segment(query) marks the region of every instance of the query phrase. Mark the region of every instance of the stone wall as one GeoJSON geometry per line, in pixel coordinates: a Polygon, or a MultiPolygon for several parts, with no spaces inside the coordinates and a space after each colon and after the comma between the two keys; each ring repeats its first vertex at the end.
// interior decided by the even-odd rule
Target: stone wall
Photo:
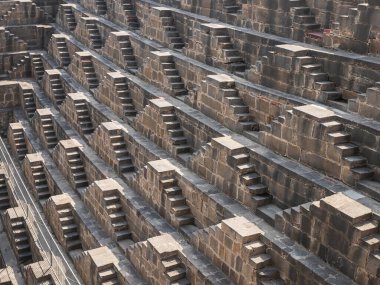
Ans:
{"type": "MultiPolygon", "coordinates": [[[[326,174],[350,184],[354,184],[358,181],[370,177],[369,173],[362,173],[361,170],[367,163],[366,158],[359,156],[359,149],[358,145],[351,143],[351,137],[335,113],[324,108],[314,105],[307,105],[299,107],[295,107],[292,111],[288,111],[285,116],[280,118],[272,123],[271,131],[261,133],[261,142],[272,149],[281,154],[302,162],[325,173],[326,174]]],[[[379,166],[376,161],[373,166],[376,175],[379,166]]],[[[379,140],[379,136],[375,134],[374,137],[375,141],[379,140]]],[[[368,162],[372,165],[372,160],[368,162]]]]}
{"type": "Polygon", "coordinates": [[[380,56],[380,36],[379,38],[380,23],[378,19],[380,18],[380,6],[378,1],[368,1],[368,3],[364,3],[358,4],[356,8],[348,10],[347,16],[338,18],[334,25],[331,33],[325,35],[324,40],[325,46],[346,50],[350,50],[360,54],[371,54],[375,56],[380,56]]]}
{"type": "Polygon", "coordinates": [[[378,280],[377,275],[380,268],[380,263],[375,251],[374,243],[375,245],[379,233],[378,220],[374,216],[371,209],[341,193],[339,193],[318,201],[306,204],[296,208],[291,208],[276,216],[276,228],[283,232],[328,263],[334,266],[346,275],[360,284],[375,284],[378,280]]]}

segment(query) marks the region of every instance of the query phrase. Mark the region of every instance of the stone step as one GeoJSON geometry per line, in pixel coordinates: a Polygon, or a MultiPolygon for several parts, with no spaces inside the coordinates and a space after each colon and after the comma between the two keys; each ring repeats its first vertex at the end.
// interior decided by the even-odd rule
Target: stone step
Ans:
{"type": "Polygon", "coordinates": [[[173,195],[175,196],[170,196],[168,200],[169,200],[170,206],[172,208],[176,206],[181,206],[186,205],[186,198],[184,196],[180,195],[173,195]]]}
{"type": "Polygon", "coordinates": [[[177,182],[176,179],[170,178],[166,179],[161,179],[160,182],[163,189],[169,188],[172,187],[177,186],[177,182]]]}
{"type": "Polygon", "coordinates": [[[115,232],[117,242],[118,241],[119,241],[127,239],[132,239],[132,235],[131,231],[127,230],[121,230],[123,231],[119,231],[115,232]]]}
{"type": "Polygon", "coordinates": [[[249,163],[246,163],[239,165],[236,166],[237,171],[241,174],[247,174],[251,173],[255,171],[255,165],[251,163],[247,162],[249,163]]]}
{"type": "Polygon", "coordinates": [[[377,234],[371,235],[364,238],[362,240],[361,244],[371,252],[376,251],[380,249],[380,235],[378,232],[377,234]]]}
{"type": "Polygon", "coordinates": [[[351,170],[353,174],[355,179],[360,180],[371,178],[374,174],[375,173],[373,169],[369,167],[355,167],[357,168],[352,168],[351,170]]]}
{"type": "Polygon", "coordinates": [[[337,144],[335,145],[336,149],[342,158],[343,157],[348,156],[352,156],[358,153],[359,152],[359,148],[356,144],[350,143],[343,143],[341,144],[337,144]]]}
{"type": "Polygon", "coordinates": [[[194,224],[194,219],[193,215],[189,214],[185,215],[178,216],[176,217],[176,221],[180,227],[185,225],[194,224]]]}
{"type": "Polygon", "coordinates": [[[362,180],[357,183],[357,187],[360,191],[364,193],[368,196],[378,201],[380,201],[380,190],[379,192],[380,186],[380,182],[373,180],[362,180]]]}
{"type": "Polygon", "coordinates": [[[181,267],[176,267],[167,271],[166,274],[168,278],[171,282],[179,280],[186,277],[186,272],[185,268],[181,267]]]}
{"type": "Polygon", "coordinates": [[[350,168],[350,169],[358,167],[362,167],[367,165],[367,158],[366,158],[362,156],[347,156],[343,158],[343,161],[344,165],[348,165],[350,168]]]}
{"type": "Polygon", "coordinates": [[[270,266],[272,262],[272,259],[270,255],[268,254],[257,254],[259,255],[255,255],[250,259],[250,263],[254,268],[255,269],[261,269],[265,267],[270,266]]]}
{"type": "Polygon", "coordinates": [[[261,183],[261,178],[259,174],[255,173],[250,173],[241,176],[241,180],[244,185],[251,186],[251,185],[261,183]]]}
{"type": "Polygon", "coordinates": [[[267,205],[257,207],[256,212],[257,215],[263,219],[269,224],[274,227],[275,223],[275,218],[277,213],[282,212],[282,209],[278,207],[272,203],[268,204],[265,204],[267,205]]]}
{"type": "Polygon", "coordinates": [[[177,217],[185,215],[190,213],[191,212],[189,207],[186,205],[178,205],[180,206],[175,206],[171,208],[171,212],[177,217]]]}
{"type": "Polygon", "coordinates": [[[77,240],[72,240],[66,241],[67,250],[70,251],[75,250],[83,248],[82,247],[81,241],[79,239],[77,240]]]}
{"type": "Polygon", "coordinates": [[[271,203],[273,198],[272,195],[271,195],[267,193],[263,193],[265,194],[257,195],[252,195],[252,198],[253,206],[255,209],[262,206],[267,205],[271,203]]]}
{"type": "Polygon", "coordinates": [[[351,137],[349,133],[340,131],[338,132],[328,133],[327,136],[327,140],[331,143],[336,144],[345,143],[349,142],[351,137]]]}

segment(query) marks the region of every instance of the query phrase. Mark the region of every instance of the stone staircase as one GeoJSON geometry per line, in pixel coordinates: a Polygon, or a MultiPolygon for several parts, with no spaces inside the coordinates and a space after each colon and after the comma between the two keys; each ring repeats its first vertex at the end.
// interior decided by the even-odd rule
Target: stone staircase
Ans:
{"type": "Polygon", "coordinates": [[[70,63],[71,61],[70,56],[66,42],[66,41],[64,38],[58,37],[56,39],[56,45],[61,63],[64,67],[67,67],[70,63]]]}
{"type": "Polygon", "coordinates": [[[187,278],[186,277],[186,268],[178,257],[176,255],[174,256],[168,257],[161,260],[162,263],[165,269],[165,274],[169,281],[171,285],[189,285],[191,284],[187,278]]]}
{"type": "Polygon", "coordinates": [[[10,30],[5,30],[4,37],[5,35],[6,45],[15,49],[17,50],[15,51],[20,51],[27,50],[28,48],[28,43],[21,39],[17,36],[9,31],[10,30]]]}
{"type": "Polygon", "coordinates": [[[166,11],[165,15],[160,17],[160,18],[165,35],[167,39],[167,43],[169,44],[169,48],[179,50],[181,50],[185,45],[183,41],[176,28],[174,18],[173,20],[172,14],[170,10],[169,10],[167,11],[166,11]]]}
{"type": "Polygon", "coordinates": [[[266,252],[266,246],[259,238],[249,242],[243,245],[243,249],[250,258],[250,262],[253,267],[256,271],[257,284],[266,285],[282,285],[286,284],[280,279],[280,274],[278,269],[274,265],[272,257],[266,252]]]}
{"type": "Polygon", "coordinates": [[[55,102],[57,106],[60,106],[65,99],[66,97],[65,91],[62,84],[61,78],[59,74],[52,74],[49,78],[49,80],[54,98],[55,102]]]}
{"type": "Polygon", "coordinates": [[[131,172],[135,171],[135,167],[133,166],[132,159],[127,149],[127,145],[126,144],[123,136],[118,134],[115,132],[114,134],[110,133],[110,139],[113,151],[114,151],[118,164],[117,169],[118,167],[118,171],[122,174],[131,172]]]}
{"type": "Polygon", "coordinates": [[[171,58],[167,61],[161,62],[161,64],[164,74],[167,76],[169,84],[174,96],[179,96],[188,94],[182,79],[178,71],[172,58],[171,58]]]}
{"type": "Polygon", "coordinates": [[[92,48],[97,50],[102,48],[102,42],[98,27],[97,26],[95,21],[91,20],[87,21],[86,21],[85,25],[87,30],[89,34],[91,45],[92,48]]]}
{"type": "Polygon", "coordinates": [[[73,149],[68,151],[66,155],[67,157],[71,175],[73,180],[74,185],[76,189],[86,187],[88,186],[88,182],[81,156],[78,150],[77,149],[73,149]]]}
{"type": "Polygon", "coordinates": [[[250,113],[249,108],[245,103],[239,96],[238,90],[234,88],[224,88],[220,90],[223,92],[223,96],[232,110],[232,112],[237,118],[238,124],[243,131],[259,131],[259,125],[254,121],[253,117],[250,113]]]}
{"type": "Polygon", "coordinates": [[[8,191],[7,183],[6,182],[6,178],[4,174],[0,174],[0,213],[2,213],[6,210],[11,207],[8,191]]]}
{"type": "Polygon", "coordinates": [[[104,266],[98,269],[97,280],[97,284],[102,285],[117,285],[121,283],[119,282],[116,270],[114,268],[113,264],[108,264],[110,265],[104,266]]]}
{"type": "Polygon", "coordinates": [[[11,234],[14,240],[14,244],[16,252],[15,253],[18,259],[19,263],[23,265],[27,265],[31,263],[33,263],[33,258],[29,240],[28,234],[25,223],[24,217],[18,217],[10,220],[11,234]]]}
{"type": "Polygon", "coordinates": [[[72,7],[70,6],[63,6],[63,11],[65,20],[68,27],[70,31],[76,30],[75,29],[77,24],[75,18],[74,13],[73,15],[72,7]]]}
{"type": "Polygon", "coordinates": [[[25,77],[30,77],[31,75],[30,66],[31,68],[31,59],[30,55],[23,55],[20,60],[16,61],[18,62],[12,66],[10,70],[7,71],[9,78],[13,79],[25,77]]]}
{"type": "Polygon", "coordinates": [[[41,81],[43,77],[45,71],[41,56],[40,54],[31,54],[31,65],[34,72],[35,78],[37,81],[41,81]]]}
{"type": "Polygon", "coordinates": [[[97,88],[99,84],[94,67],[92,61],[92,56],[90,55],[84,55],[86,56],[81,56],[81,63],[84,74],[85,72],[86,79],[88,83],[89,87],[89,89],[93,89],[97,88]]]}
{"type": "Polygon", "coordinates": [[[326,128],[326,136],[328,141],[333,144],[343,166],[348,166],[351,172],[352,176],[351,178],[356,182],[358,188],[366,194],[374,199],[380,201],[380,182],[372,179],[374,175],[374,170],[368,166],[366,157],[359,155],[360,150],[359,146],[351,142],[350,135],[349,133],[343,131],[343,125],[336,121],[330,121],[323,124],[326,128]]]}
{"type": "Polygon", "coordinates": [[[77,251],[82,250],[82,246],[80,238],[79,229],[76,222],[72,211],[71,204],[61,204],[57,210],[58,215],[63,237],[65,242],[66,248],[70,255],[76,255],[72,253],[77,251]]]}
{"type": "Polygon", "coordinates": [[[52,278],[50,277],[52,276],[48,276],[48,277],[41,278],[37,281],[36,285],[55,285],[55,284],[52,278]]]}
{"type": "Polygon", "coordinates": [[[53,119],[52,119],[51,115],[44,115],[40,117],[42,129],[43,129],[43,133],[48,150],[49,149],[53,149],[58,143],[58,141],[54,127],[53,119]]]}
{"type": "MultiPolygon", "coordinates": [[[[13,13],[14,12],[16,11],[20,4],[16,2],[15,3],[15,4],[8,10],[3,14],[0,16],[0,22],[1,24],[5,23],[10,18],[13,13]]],[[[0,25],[2,26],[4,25],[0,25]]]]}
{"type": "Polygon", "coordinates": [[[125,116],[128,117],[134,117],[138,114],[133,103],[133,101],[130,95],[128,85],[125,78],[117,78],[119,79],[115,80],[115,84],[117,95],[123,107],[125,116]]]}
{"type": "Polygon", "coordinates": [[[276,215],[276,228],[285,233],[288,237],[292,236],[299,243],[325,261],[333,265],[334,260],[340,260],[345,257],[348,262],[352,263],[353,267],[339,269],[346,274],[358,265],[367,268],[373,267],[375,273],[380,265],[380,239],[379,222],[376,214],[361,210],[368,209],[363,205],[341,193],[317,201],[290,208],[276,215]],[[321,237],[320,232],[325,232],[327,236],[334,235],[340,244],[348,244],[351,248],[355,248],[356,255],[352,255],[351,251],[347,252],[337,249],[338,246],[321,237]],[[332,250],[336,251],[336,256],[330,260],[328,256],[322,251],[317,250],[322,247],[325,248],[325,252],[332,250]],[[339,217],[339,225],[332,227],[326,217],[334,218],[339,217]],[[354,216],[345,216],[343,213],[349,209],[356,212],[354,216]],[[339,240],[339,233],[344,237],[342,241],[339,240]],[[312,229],[311,224],[316,226],[318,230],[312,229]],[[316,242],[312,244],[308,241],[316,239],[316,242]],[[326,200],[333,198],[334,200],[326,203],[326,200]],[[334,196],[342,196],[336,200],[334,196]],[[301,230],[302,236],[298,234],[301,230]]]}
{"type": "Polygon", "coordinates": [[[259,174],[255,172],[255,165],[250,162],[250,158],[249,154],[245,153],[238,154],[232,155],[232,161],[235,166],[235,168],[238,172],[240,176],[240,181],[248,191],[248,192],[252,194],[252,203],[253,209],[257,210],[262,206],[269,205],[272,201],[272,195],[269,194],[266,186],[261,183],[261,178],[259,174]]]}
{"type": "Polygon", "coordinates": [[[32,118],[36,110],[36,106],[35,102],[34,93],[33,89],[22,89],[23,102],[24,104],[23,108],[25,111],[29,119],[32,118]]]}
{"type": "Polygon", "coordinates": [[[305,82],[306,88],[315,89],[319,94],[316,96],[319,97],[320,101],[326,102],[329,106],[346,111],[347,109],[347,98],[344,98],[341,92],[337,90],[335,83],[329,80],[329,75],[323,71],[322,64],[316,63],[315,58],[308,56],[304,56],[302,57],[297,57],[297,58],[301,64],[301,71],[306,75],[305,82]]]}
{"type": "Polygon", "coordinates": [[[38,199],[41,203],[43,203],[51,196],[44,168],[42,161],[38,161],[31,163],[31,168],[34,186],[38,199]]]}
{"type": "MultiPolygon", "coordinates": [[[[307,5],[305,0],[290,0],[289,2],[290,8],[290,12],[292,16],[293,24],[293,34],[292,38],[299,41],[304,41],[305,38],[309,38],[317,43],[321,43],[323,39],[323,34],[321,31],[321,25],[316,23],[316,17],[312,14],[311,10],[307,5]]],[[[313,44],[313,41],[308,42],[313,44]]]]}
{"type": "Polygon", "coordinates": [[[225,33],[222,33],[216,36],[217,45],[219,46],[222,52],[223,62],[225,65],[228,71],[235,73],[244,72],[247,68],[245,63],[239,52],[236,50],[232,42],[230,37],[227,32],[226,30],[225,33]]]}
{"type": "Polygon", "coordinates": [[[122,1],[123,9],[126,19],[126,21],[129,27],[132,28],[136,29],[139,27],[138,18],[137,19],[135,8],[132,0],[120,0],[122,1]]]}
{"type": "Polygon", "coordinates": [[[107,6],[105,1],[103,0],[95,0],[95,4],[97,12],[97,14],[101,15],[105,15],[107,12],[107,6]]]}
{"type": "Polygon", "coordinates": [[[75,111],[77,115],[77,118],[80,129],[82,130],[83,134],[87,135],[91,134],[94,130],[94,129],[90,116],[89,110],[88,108],[87,101],[83,99],[80,99],[75,101],[75,111]]]}
{"type": "Polygon", "coordinates": [[[242,7],[242,5],[240,1],[234,0],[224,0],[223,3],[223,11],[228,14],[237,14],[241,11],[242,7]]]}
{"type": "Polygon", "coordinates": [[[130,41],[129,36],[120,36],[118,37],[119,43],[119,47],[125,63],[128,68],[129,69],[136,70],[138,69],[138,65],[135,57],[134,54],[133,48],[130,41]]]}
{"type": "Polygon", "coordinates": [[[182,189],[178,185],[178,181],[174,178],[160,179],[160,184],[167,199],[168,205],[170,209],[170,213],[172,216],[172,221],[175,227],[179,229],[185,233],[190,233],[199,228],[194,225],[194,216],[192,215],[190,207],[186,204],[186,199],[182,193],[182,189]]]}
{"type": "Polygon", "coordinates": [[[23,129],[16,129],[12,131],[13,138],[13,142],[17,153],[17,157],[20,161],[24,159],[25,156],[28,152],[25,139],[24,133],[23,129]]]}
{"type": "Polygon", "coordinates": [[[131,230],[129,230],[129,226],[125,216],[119,195],[116,191],[105,191],[104,194],[104,199],[106,206],[106,210],[109,216],[112,226],[114,234],[116,241],[122,245],[122,248],[125,248],[129,244],[133,243],[131,230]]]}
{"type": "Polygon", "coordinates": [[[180,122],[179,122],[174,109],[173,109],[166,113],[161,114],[163,120],[166,128],[169,134],[170,138],[172,144],[175,149],[175,155],[188,154],[192,153],[193,149],[192,148],[188,143],[187,139],[184,135],[184,132],[181,126],[180,122]]]}

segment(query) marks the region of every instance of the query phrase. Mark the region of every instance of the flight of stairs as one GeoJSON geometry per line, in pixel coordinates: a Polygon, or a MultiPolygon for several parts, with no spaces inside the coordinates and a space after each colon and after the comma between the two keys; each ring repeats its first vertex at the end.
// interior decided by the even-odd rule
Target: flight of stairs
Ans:
{"type": "Polygon", "coordinates": [[[98,14],[101,15],[105,15],[107,12],[107,6],[105,1],[103,0],[95,0],[95,4],[97,11],[98,14]]]}
{"type": "Polygon", "coordinates": [[[233,88],[229,89],[222,89],[223,95],[227,101],[231,109],[232,109],[232,113],[237,117],[238,125],[240,126],[243,131],[258,131],[259,127],[259,126],[254,120],[252,116],[249,112],[249,108],[239,96],[238,90],[237,90],[233,88]]]}
{"type": "Polygon", "coordinates": [[[37,281],[36,285],[55,285],[55,284],[50,275],[49,276],[45,276],[41,278],[37,281]]]}
{"type": "Polygon", "coordinates": [[[43,163],[40,161],[31,164],[31,169],[33,177],[34,182],[34,186],[36,190],[38,196],[38,200],[42,203],[48,199],[51,195],[49,189],[47,179],[46,177],[43,163]]]}
{"type": "Polygon", "coordinates": [[[116,133],[114,134],[110,134],[110,137],[112,148],[116,156],[116,158],[118,162],[118,167],[119,171],[121,174],[131,172],[133,172],[135,169],[132,162],[132,159],[127,149],[127,145],[126,144],[123,136],[116,133]]]}
{"type": "Polygon", "coordinates": [[[128,69],[136,70],[138,69],[138,65],[136,59],[134,55],[133,49],[131,43],[129,39],[129,36],[125,37],[119,37],[119,47],[124,59],[124,63],[125,62],[128,69]]]}
{"type": "Polygon", "coordinates": [[[63,9],[65,20],[67,24],[70,31],[76,30],[75,29],[77,24],[75,18],[75,17],[72,11],[72,7],[70,6],[63,6],[63,9]]]}
{"type": "Polygon", "coordinates": [[[122,206],[119,195],[115,192],[111,191],[107,191],[109,192],[104,192],[104,199],[106,206],[106,210],[110,218],[112,225],[115,237],[117,242],[126,241],[123,243],[133,243],[132,238],[132,234],[129,228],[122,206]]]}
{"type": "Polygon", "coordinates": [[[282,285],[286,284],[280,279],[280,274],[278,269],[274,266],[272,257],[266,253],[266,245],[258,238],[255,240],[247,243],[243,245],[244,247],[244,251],[247,252],[250,257],[250,262],[257,271],[256,275],[257,277],[257,284],[266,285],[282,285]]]}
{"type": "Polygon", "coordinates": [[[12,47],[17,49],[17,51],[21,51],[29,49],[28,48],[28,43],[21,39],[17,36],[9,31],[10,30],[5,30],[5,34],[6,46],[12,47]]]}
{"type": "Polygon", "coordinates": [[[43,132],[47,146],[48,149],[51,149],[55,147],[58,143],[58,141],[54,127],[53,120],[51,116],[52,115],[44,115],[40,118],[43,131],[43,132]]]}
{"type": "Polygon", "coordinates": [[[128,27],[135,29],[136,29],[139,27],[138,20],[136,14],[135,8],[132,0],[120,0],[122,1],[123,9],[128,27]]]}
{"type": "Polygon", "coordinates": [[[16,2],[15,3],[9,10],[8,10],[3,14],[0,16],[0,26],[6,26],[3,24],[5,24],[7,20],[11,18],[12,13],[16,11],[17,8],[20,4],[16,2]]]}
{"type": "Polygon", "coordinates": [[[49,80],[54,98],[55,101],[57,106],[60,106],[65,99],[66,96],[65,91],[62,84],[60,75],[58,74],[52,74],[49,79],[49,80]]]}
{"type": "Polygon", "coordinates": [[[189,154],[193,151],[191,146],[188,143],[187,139],[184,135],[184,132],[176,115],[174,110],[171,110],[167,113],[165,113],[161,114],[167,130],[169,134],[170,138],[172,144],[175,149],[175,155],[185,154],[189,154]]]}
{"type": "Polygon", "coordinates": [[[1,213],[11,207],[8,191],[7,185],[6,183],[6,179],[4,174],[0,174],[0,211],[1,213]]]}
{"type": "Polygon", "coordinates": [[[28,152],[27,148],[24,134],[23,129],[17,129],[13,131],[13,136],[14,144],[16,149],[17,155],[19,160],[23,160],[25,156],[28,152]]]}
{"type": "Polygon", "coordinates": [[[102,267],[98,269],[97,280],[98,283],[95,284],[104,285],[119,285],[120,283],[118,279],[116,270],[114,269],[113,264],[108,264],[110,265],[102,266],[102,267]]]}
{"type": "Polygon", "coordinates": [[[293,18],[293,39],[301,41],[304,41],[305,37],[310,38],[316,43],[321,42],[323,38],[323,35],[321,31],[321,25],[316,23],[316,19],[314,15],[312,15],[311,9],[307,5],[305,0],[290,0],[289,3],[290,7],[290,11],[293,18]]]}
{"type": "Polygon", "coordinates": [[[225,13],[232,14],[237,14],[240,10],[241,12],[242,7],[240,1],[233,0],[229,0],[227,1],[223,1],[223,10],[225,13]]]}
{"type": "Polygon", "coordinates": [[[351,142],[350,134],[343,131],[343,126],[341,123],[334,121],[324,123],[327,129],[326,132],[327,139],[329,142],[334,144],[337,153],[340,155],[342,163],[350,168],[352,175],[353,183],[357,182],[356,183],[358,188],[369,196],[376,200],[380,201],[380,195],[379,191],[380,187],[380,182],[373,179],[374,174],[374,170],[367,165],[367,159],[359,154],[360,151],[359,146],[351,142]]]}
{"type": "Polygon", "coordinates": [[[31,64],[31,58],[29,55],[25,55],[21,57],[21,58],[16,64],[12,66],[10,70],[8,70],[8,76],[12,79],[24,77],[29,77],[31,76],[30,72],[31,64]]]}
{"type": "Polygon", "coordinates": [[[244,72],[247,68],[242,57],[241,57],[239,52],[235,49],[234,45],[232,44],[230,36],[226,33],[225,35],[217,35],[216,37],[217,41],[217,45],[221,48],[223,56],[223,62],[226,66],[227,70],[228,70],[233,73],[237,72],[244,72]]]}
{"type": "Polygon", "coordinates": [[[305,56],[301,57],[297,57],[301,63],[301,71],[306,74],[306,82],[309,86],[304,87],[309,88],[316,90],[321,93],[319,97],[326,99],[322,99],[330,106],[346,111],[347,109],[347,98],[343,98],[341,92],[337,90],[335,83],[329,80],[329,75],[323,71],[322,65],[316,62],[314,58],[309,56],[305,56]]]}
{"type": "Polygon", "coordinates": [[[175,25],[175,22],[171,14],[170,15],[166,15],[160,18],[165,34],[167,38],[167,43],[169,43],[169,47],[173,49],[182,49],[185,45],[182,39],[179,34],[175,25]]]}
{"type": "Polygon", "coordinates": [[[60,37],[56,38],[56,44],[59,55],[60,60],[62,65],[65,67],[69,65],[71,60],[66,42],[64,38],[58,38],[60,37]]]}
{"type": "Polygon", "coordinates": [[[137,112],[134,105],[133,106],[133,101],[131,97],[128,89],[128,85],[125,79],[123,78],[119,78],[115,83],[115,84],[117,95],[123,107],[124,111],[124,115],[127,117],[135,117],[137,114],[137,112]]]}
{"type": "Polygon", "coordinates": [[[84,74],[85,72],[86,79],[88,83],[89,87],[89,89],[93,89],[97,88],[99,84],[93,64],[91,55],[87,55],[89,56],[82,56],[81,59],[81,63],[84,74]]]}
{"type": "MultiPolygon", "coordinates": [[[[186,199],[182,193],[181,189],[178,185],[177,180],[173,178],[161,179],[160,183],[162,187],[164,194],[167,198],[170,210],[170,214],[173,215],[173,222],[175,227],[179,229],[183,227],[190,228],[193,230],[199,229],[194,225],[194,216],[192,215],[190,207],[186,204],[186,199]]],[[[188,232],[187,228],[184,232],[188,232]]]]}
{"type": "Polygon", "coordinates": [[[168,279],[171,282],[168,284],[175,285],[189,285],[191,284],[186,277],[186,269],[182,262],[181,261],[177,256],[172,256],[161,260],[162,263],[165,269],[165,274],[168,279]]]}
{"type": "Polygon", "coordinates": [[[37,54],[31,54],[31,65],[34,71],[35,77],[36,80],[38,81],[42,80],[44,73],[45,70],[44,67],[42,60],[41,55],[37,54]]]}
{"type": "Polygon", "coordinates": [[[90,115],[88,108],[87,101],[83,99],[84,100],[76,100],[74,104],[75,104],[75,111],[77,114],[77,118],[79,126],[83,133],[83,134],[87,135],[91,134],[94,130],[94,128],[91,120],[90,115]]]}
{"type": "Polygon", "coordinates": [[[66,248],[69,253],[72,251],[81,250],[82,246],[79,233],[79,229],[76,223],[75,219],[73,215],[71,206],[70,204],[66,205],[60,205],[58,210],[57,210],[61,228],[63,236],[65,240],[66,248]]]}
{"type": "Polygon", "coordinates": [[[24,109],[29,119],[32,118],[36,110],[36,106],[35,102],[33,89],[22,89],[23,100],[24,104],[24,109]]]}
{"type": "Polygon", "coordinates": [[[261,206],[264,206],[272,202],[272,196],[268,192],[266,186],[261,183],[261,178],[259,174],[255,172],[255,165],[250,162],[250,158],[249,154],[245,153],[239,153],[241,154],[236,154],[231,157],[236,169],[239,173],[240,177],[240,181],[252,195],[253,208],[257,211],[261,206]]]}
{"type": "Polygon", "coordinates": [[[182,79],[177,69],[173,60],[174,59],[168,59],[168,61],[162,62],[161,61],[161,66],[164,73],[167,78],[170,85],[171,93],[172,91],[174,97],[175,96],[187,95],[187,91],[184,84],[182,79]]]}
{"type": "Polygon", "coordinates": [[[97,26],[95,22],[93,21],[86,21],[86,28],[89,34],[91,45],[92,48],[97,49],[101,49],[102,47],[102,42],[100,34],[97,26]]]}
{"type": "Polygon", "coordinates": [[[11,227],[12,235],[14,239],[14,243],[16,248],[16,255],[20,264],[26,265],[32,263],[33,263],[33,258],[29,241],[29,239],[27,231],[25,224],[24,217],[16,217],[18,218],[14,218],[9,222],[11,223],[11,227]]]}
{"type": "Polygon", "coordinates": [[[76,189],[86,187],[88,186],[88,182],[81,156],[78,150],[77,149],[73,149],[66,153],[71,173],[73,179],[74,185],[76,189]]]}

